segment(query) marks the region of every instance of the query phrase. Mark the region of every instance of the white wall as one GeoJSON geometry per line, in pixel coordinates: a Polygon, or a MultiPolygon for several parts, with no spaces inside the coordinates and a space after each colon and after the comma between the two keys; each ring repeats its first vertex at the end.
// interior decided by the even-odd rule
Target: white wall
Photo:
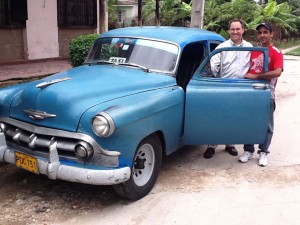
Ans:
{"type": "Polygon", "coordinates": [[[53,58],[59,56],[58,31],[57,22],[57,0],[27,0],[28,14],[28,19],[26,23],[26,28],[28,60],[47,58],[53,58]]]}

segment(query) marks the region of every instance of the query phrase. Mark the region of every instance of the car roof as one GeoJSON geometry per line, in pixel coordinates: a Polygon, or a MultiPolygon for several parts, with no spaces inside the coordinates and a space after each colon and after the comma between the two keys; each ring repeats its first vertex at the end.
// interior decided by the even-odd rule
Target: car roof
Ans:
{"type": "Polygon", "coordinates": [[[100,37],[137,37],[150,39],[154,39],[163,40],[175,43],[182,47],[189,43],[199,41],[209,40],[222,41],[226,40],[220,35],[210,31],[204,30],[197,28],[179,27],[157,26],[143,26],[141,27],[132,27],[122,28],[111,30],[102,34],[100,37]]]}

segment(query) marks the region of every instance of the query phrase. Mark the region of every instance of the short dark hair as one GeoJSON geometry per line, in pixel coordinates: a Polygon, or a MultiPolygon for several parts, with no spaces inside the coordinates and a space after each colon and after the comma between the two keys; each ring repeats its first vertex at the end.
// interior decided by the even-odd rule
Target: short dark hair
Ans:
{"type": "Polygon", "coordinates": [[[244,30],[244,24],[243,20],[236,18],[229,21],[228,29],[230,29],[231,24],[234,22],[240,22],[241,25],[244,30]]]}

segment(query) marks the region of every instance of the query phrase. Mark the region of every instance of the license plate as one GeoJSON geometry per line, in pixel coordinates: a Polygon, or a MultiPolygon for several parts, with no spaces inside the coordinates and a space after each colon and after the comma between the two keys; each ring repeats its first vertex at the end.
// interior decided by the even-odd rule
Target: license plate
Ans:
{"type": "Polygon", "coordinates": [[[16,166],[17,166],[24,169],[37,174],[39,173],[38,170],[37,160],[36,158],[19,152],[15,152],[15,154],[16,166]]]}

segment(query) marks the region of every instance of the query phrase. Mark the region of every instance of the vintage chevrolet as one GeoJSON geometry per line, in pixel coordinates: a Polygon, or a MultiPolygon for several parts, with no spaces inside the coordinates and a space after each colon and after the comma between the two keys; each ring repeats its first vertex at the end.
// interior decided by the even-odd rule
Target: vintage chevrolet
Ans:
{"type": "MultiPolygon", "coordinates": [[[[224,38],[215,33],[199,29],[172,27],[135,27],[112,30],[99,36],[86,59],[84,65],[37,80],[0,89],[0,162],[6,162],[38,174],[46,175],[50,179],[57,179],[94,185],[113,185],[117,194],[127,199],[138,200],[150,192],[156,181],[161,167],[163,154],[168,155],[185,145],[262,143],[266,134],[269,114],[270,94],[268,83],[264,81],[241,79],[222,79],[211,75],[209,59],[213,54],[220,54],[221,49],[214,50],[219,43],[223,42],[224,38]]],[[[267,50],[258,48],[265,54],[264,61],[268,62],[267,50]]]]}

